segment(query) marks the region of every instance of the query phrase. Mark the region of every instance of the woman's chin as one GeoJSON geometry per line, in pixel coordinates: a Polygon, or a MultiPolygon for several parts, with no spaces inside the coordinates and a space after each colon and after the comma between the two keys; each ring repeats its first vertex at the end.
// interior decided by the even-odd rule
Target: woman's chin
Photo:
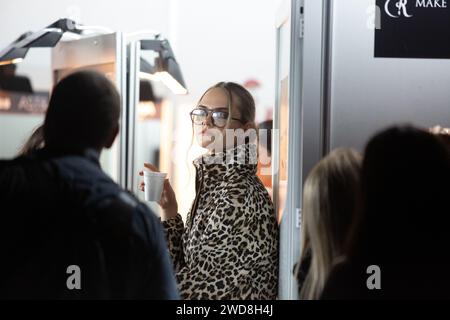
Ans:
{"type": "Polygon", "coordinates": [[[215,145],[214,142],[214,138],[209,136],[204,135],[200,135],[196,137],[196,138],[198,145],[206,149],[214,149],[215,145]]]}
{"type": "Polygon", "coordinates": [[[209,150],[210,151],[217,151],[221,149],[220,146],[216,145],[213,141],[208,141],[210,142],[207,141],[200,145],[204,148],[209,150]]]}

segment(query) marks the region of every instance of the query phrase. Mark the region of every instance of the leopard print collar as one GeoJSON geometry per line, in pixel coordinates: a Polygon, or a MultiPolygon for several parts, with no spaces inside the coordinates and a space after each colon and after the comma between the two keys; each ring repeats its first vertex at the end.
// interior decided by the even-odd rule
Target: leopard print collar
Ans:
{"type": "Polygon", "coordinates": [[[213,178],[226,179],[226,177],[237,173],[242,174],[248,174],[255,175],[257,170],[257,145],[254,143],[245,143],[228,150],[222,152],[205,154],[194,160],[193,164],[196,167],[197,171],[202,171],[205,175],[213,178]]]}

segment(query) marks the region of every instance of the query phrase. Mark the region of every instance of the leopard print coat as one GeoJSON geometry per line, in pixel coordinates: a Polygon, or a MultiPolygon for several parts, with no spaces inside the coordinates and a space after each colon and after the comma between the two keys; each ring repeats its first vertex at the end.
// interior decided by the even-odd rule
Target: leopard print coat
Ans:
{"type": "Polygon", "coordinates": [[[181,294],[184,299],[259,299],[277,299],[278,259],[278,227],[272,203],[266,189],[256,175],[256,146],[252,144],[245,144],[223,153],[202,156],[193,162],[196,169],[196,188],[197,194],[184,226],[180,215],[163,222],[181,294]]]}

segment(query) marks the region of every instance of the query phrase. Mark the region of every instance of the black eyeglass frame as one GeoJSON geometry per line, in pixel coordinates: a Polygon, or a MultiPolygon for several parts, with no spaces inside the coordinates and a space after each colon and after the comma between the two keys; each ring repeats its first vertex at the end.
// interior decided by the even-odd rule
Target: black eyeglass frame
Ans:
{"type": "Polygon", "coordinates": [[[236,118],[232,118],[234,117],[229,118],[229,112],[214,110],[212,110],[202,106],[199,106],[195,108],[190,112],[190,115],[192,123],[198,125],[197,123],[194,123],[193,115],[194,111],[198,110],[202,111],[206,113],[206,120],[209,116],[211,119],[211,121],[213,125],[219,128],[223,128],[227,125],[226,124],[223,126],[218,126],[216,125],[214,116],[211,114],[217,113],[227,114],[227,119],[235,120],[241,122],[242,124],[242,119],[236,118]]]}

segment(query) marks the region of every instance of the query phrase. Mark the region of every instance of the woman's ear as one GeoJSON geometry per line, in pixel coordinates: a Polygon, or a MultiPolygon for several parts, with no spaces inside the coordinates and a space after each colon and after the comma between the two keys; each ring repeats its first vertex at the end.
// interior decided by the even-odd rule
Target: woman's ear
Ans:
{"type": "Polygon", "coordinates": [[[254,122],[247,122],[244,126],[243,128],[245,132],[246,131],[250,129],[252,129],[256,130],[256,126],[254,122]]]}

